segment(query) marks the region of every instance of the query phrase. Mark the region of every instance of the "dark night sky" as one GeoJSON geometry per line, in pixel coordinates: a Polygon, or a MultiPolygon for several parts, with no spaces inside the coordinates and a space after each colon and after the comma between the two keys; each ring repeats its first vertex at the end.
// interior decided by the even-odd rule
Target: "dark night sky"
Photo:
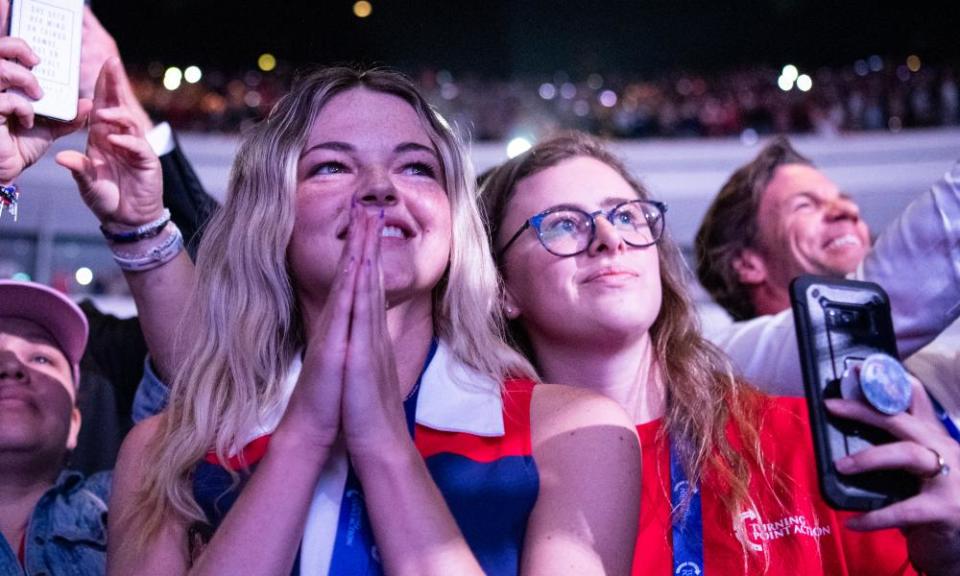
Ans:
{"type": "Polygon", "coordinates": [[[352,15],[353,0],[259,2],[210,0],[92,0],[93,7],[107,27],[113,31],[127,61],[251,68],[257,55],[268,50],[287,62],[350,62],[391,65],[412,72],[425,68],[447,68],[456,72],[472,71],[493,77],[567,71],[574,75],[615,70],[651,75],[678,68],[708,71],[746,64],[780,65],[788,61],[804,66],[843,65],[875,53],[897,59],[914,52],[928,62],[960,62],[960,8],[949,2],[909,1],[881,7],[881,1],[848,0],[842,1],[763,0],[722,2],[675,0],[634,1],[570,0],[426,0],[422,1],[372,0],[374,14],[363,21],[352,15]]]}

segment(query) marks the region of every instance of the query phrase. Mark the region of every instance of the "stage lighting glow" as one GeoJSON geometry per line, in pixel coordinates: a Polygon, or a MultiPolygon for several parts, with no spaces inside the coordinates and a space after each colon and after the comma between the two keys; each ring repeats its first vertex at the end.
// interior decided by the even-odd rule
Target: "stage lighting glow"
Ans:
{"type": "Polygon", "coordinates": [[[777,82],[778,86],[782,91],[787,92],[793,88],[794,80],[783,75],[779,75],[777,82]]]}
{"type": "Polygon", "coordinates": [[[579,117],[586,117],[590,112],[590,106],[588,102],[584,100],[579,100],[574,103],[573,110],[574,114],[579,117]]]}
{"type": "Polygon", "coordinates": [[[813,84],[812,79],[809,75],[805,74],[801,74],[796,81],[797,88],[803,92],[807,92],[811,89],[813,84]]]}
{"type": "Polygon", "coordinates": [[[442,85],[441,90],[441,97],[446,100],[452,100],[456,98],[459,94],[459,90],[456,84],[451,82],[442,85]]]}
{"type": "Polygon", "coordinates": [[[791,84],[798,79],[799,73],[797,67],[791,64],[786,64],[783,68],[780,76],[788,80],[791,84]]]}
{"type": "Polygon", "coordinates": [[[922,66],[921,59],[916,55],[911,55],[907,58],[906,62],[908,69],[912,72],[918,72],[922,66]]]}
{"type": "Polygon", "coordinates": [[[870,69],[874,72],[880,72],[883,68],[883,62],[882,58],[878,55],[873,55],[869,57],[868,62],[870,69]]]}
{"type": "Polygon", "coordinates": [[[86,267],[80,267],[75,272],[75,279],[77,283],[83,286],[89,285],[93,280],[94,276],[93,272],[90,268],[86,267]]]}
{"type": "Polygon", "coordinates": [[[521,137],[515,137],[508,142],[506,149],[506,153],[509,158],[513,158],[527,151],[532,147],[532,143],[527,138],[521,137]]]}
{"type": "Polygon", "coordinates": [[[610,108],[614,107],[617,104],[618,98],[615,92],[611,90],[605,90],[600,94],[599,99],[600,103],[605,107],[610,108]]]}
{"type": "Polygon", "coordinates": [[[864,60],[857,60],[854,65],[854,69],[855,73],[859,76],[866,76],[869,72],[868,63],[864,60]]]}
{"type": "Polygon", "coordinates": [[[740,137],[741,144],[748,147],[753,146],[757,144],[759,140],[759,136],[757,132],[752,128],[747,128],[741,132],[740,137]]]}
{"type": "Polygon", "coordinates": [[[196,66],[190,66],[184,70],[184,78],[187,82],[192,84],[198,82],[202,77],[202,72],[200,68],[196,66]]]}
{"type": "Polygon", "coordinates": [[[545,100],[550,100],[555,99],[557,91],[555,87],[552,83],[544,83],[539,86],[538,93],[541,98],[545,100]]]}
{"type": "Polygon", "coordinates": [[[269,72],[275,69],[276,65],[276,60],[275,56],[269,53],[264,53],[259,56],[257,63],[259,69],[264,72],[269,72]]]}
{"type": "Polygon", "coordinates": [[[262,98],[259,92],[255,90],[249,90],[244,96],[244,102],[248,107],[255,108],[259,106],[262,102],[262,98]]]}
{"type": "Polygon", "coordinates": [[[888,127],[891,132],[896,133],[900,132],[902,129],[902,122],[900,118],[896,116],[892,116],[888,122],[888,127]]]}
{"type": "Polygon", "coordinates": [[[568,100],[572,99],[576,96],[577,90],[575,84],[568,82],[564,82],[560,89],[561,97],[568,100]]]}
{"type": "Polygon", "coordinates": [[[168,67],[164,73],[163,84],[167,90],[172,91],[178,89],[183,78],[183,73],[178,67],[168,67]]]}
{"type": "Polygon", "coordinates": [[[31,281],[31,276],[24,272],[17,272],[12,275],[10,279],[21,281],[31,281]]]}
{"type": "Polygon", "coordinates": [[[353,12],[356,17],[361,18],[366,18],[370,16],[372,12],[372,5],[369,1],[365,0],[359,0],[353,4],[353,12]]]}
{"type": "Polygon", "coordinates": [[[594,90],[598,90],[602,87],[604,82],[603,78],[600,74],[596,73],[591,73],[588,77],[587,83],[590,88],[594,90]]]}

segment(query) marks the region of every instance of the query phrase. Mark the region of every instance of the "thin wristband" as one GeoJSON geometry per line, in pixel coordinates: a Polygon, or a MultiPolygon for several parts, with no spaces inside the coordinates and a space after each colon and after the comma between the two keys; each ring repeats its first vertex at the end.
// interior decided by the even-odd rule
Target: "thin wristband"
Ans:
{"type": "Polygon", "coordinates": [[[122,232],[113,232],[107,229],[105,225],[101,225],[100,229],[105,238],[110,242],[123,244],[137,242],[141,240],[152,238],[158,235],[170,221],[171,215],[170,210],[165,208],[160,217],[155,220],[131,230],[122,232]]]}

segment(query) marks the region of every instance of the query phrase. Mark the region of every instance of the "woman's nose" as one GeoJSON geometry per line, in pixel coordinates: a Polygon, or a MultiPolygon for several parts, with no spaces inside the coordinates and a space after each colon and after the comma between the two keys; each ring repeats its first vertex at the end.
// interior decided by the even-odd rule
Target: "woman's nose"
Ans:
{"type": "Polygon", "coordinates": [[[621,250],[627,248],[622,236],[613,224],[602,214],[594,214],[594,237],[588,248],[588,253],[593,255],[610,250],[621,250]]]}
{"type": "Polygon", "coordinates": [[[364,205],[378,206],[391,205],[396,204],[398,200],[398,193],[388,174],[379,171],[370,175],[366,184],[359,194],[359,202],[364,205]]]}

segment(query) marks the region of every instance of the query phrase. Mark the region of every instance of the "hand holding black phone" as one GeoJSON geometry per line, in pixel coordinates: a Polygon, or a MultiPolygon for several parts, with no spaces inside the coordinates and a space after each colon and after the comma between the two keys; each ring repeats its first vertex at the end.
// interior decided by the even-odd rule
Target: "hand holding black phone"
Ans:
{"type": "Polygon", "coordinates": [[[870,401],[876,410],[890,414],[909,406],[909,381],[905,399],[899,365],[893,366],[898,356],[887,296],[880,286],[870,283],[801,275],[791,283],[791,296],[821,489],[824,499],[835,508],[851,510],[870,510],[883,507],[916,494],[918,489],[917,477],[899,470],[847,475],[838,472],[834,463],[838,459],[894,440],[887,432],[864,424],[838,418],[828,413],[824,405],[824,399],[841,397],[864,402],[870,401]],[[872,387],[860,387],[860,376],[867,376],[872,387]],[[869,397],[875,393],[881,393],[880,399],[869,397]]]}

